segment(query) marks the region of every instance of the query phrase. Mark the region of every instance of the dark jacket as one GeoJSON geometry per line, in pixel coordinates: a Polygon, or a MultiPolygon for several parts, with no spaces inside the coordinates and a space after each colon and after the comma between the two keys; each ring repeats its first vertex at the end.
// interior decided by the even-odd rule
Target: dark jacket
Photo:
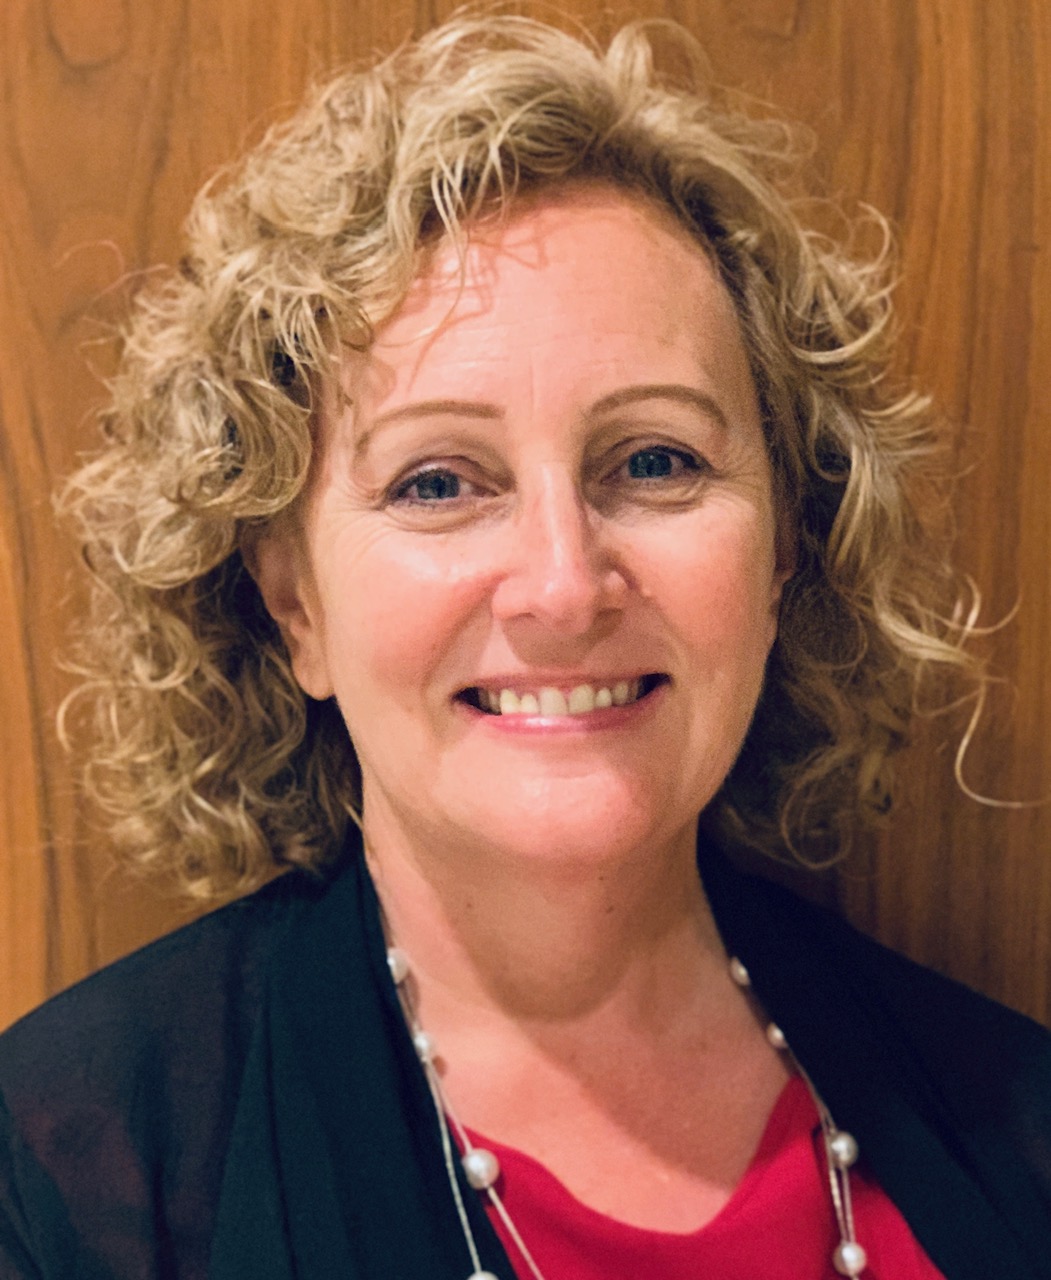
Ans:
{"type": "MultiPolygon", "coordinates": [[[[0,1280],[414,1280],[463,1280],[471,1269],[451,1200],[434,1114],[387,971],[375,897],[358,848],[350,848],[344,871],[326,888],[296,873],[161,940],[62,994],[0,1037],[0,1280]]],[[[1034,1023],[903,959],[776,886],[742,875],[711,850],[701,852],[701,873],[728,950],[745,961],[765,1011],[778,1023],[840,1125],[853,1132],[869,1165],[947,1280],[1051,1280],[1051,1034],[1034,1023]]],[[[504,1280],[514,1275],[473,1193],[465,1192],[485,1266],[504,1280]]]]}

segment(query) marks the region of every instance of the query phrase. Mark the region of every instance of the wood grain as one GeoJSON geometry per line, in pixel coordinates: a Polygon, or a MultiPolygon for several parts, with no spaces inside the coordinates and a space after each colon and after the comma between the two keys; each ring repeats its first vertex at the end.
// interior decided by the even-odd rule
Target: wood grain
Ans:
{"type": "MultiPolygon", "coordinates": [[[[51,516],[50,493],[93,437],[92,413],[113,358],[112,333],[142,272],[178,256],[180,222],[198,185],[291,107],[312,79],[427,28],[456,7],[451,3],[223,0],[7,0],[0,22],[0,611],[0,1025],[85,972],[185,918],[184,909],[114,872],[106,838],[82,813],[51,724],[67,683],[56,661],[77,600],[72,552],[51,516]]],[[[1051,347],[1051,82],[1051,5],[1032,0],[672,0],[606,4],[576,0],[563,10],[603,34],[630,16],[674,16],[699,35],[721,80],[809,125],[815,140],[810,176],[819,193],[850,208],[865,200],[889,213],[899,229],[904,370],[936,394],[958,481],[959,556],[981,589],[987,621],[1020,612],[987,643],[1002,677],[965,765],[970,787],[1001,800],[1037,799],[1051,787],[1051,399],[1047,369],[1051,347]]],[[[959,719],[931,722],[908,757],[903,801],[891,828],[816,893],[834,900],[858,923],[892,945],[1051,1023],[1051,807],[985,807],[963,796],[952,777],[959,719]]]]}

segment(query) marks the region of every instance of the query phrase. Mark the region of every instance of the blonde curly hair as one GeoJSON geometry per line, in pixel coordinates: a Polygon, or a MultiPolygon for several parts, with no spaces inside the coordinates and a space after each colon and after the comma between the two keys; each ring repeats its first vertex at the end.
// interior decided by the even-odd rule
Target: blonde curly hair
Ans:
{"type": "Polygon", "coordinates": [[[863,263],[802,224],[783,192],[792,135],[783,125],[742,115],[712,88],[693,38],[672,24],[631,23],[605,48],[524,17],[458,17],[368,69],[340,74],[197,198],[188,225],[189,250],[180,267],[139,297],[104,420],[106,447],[72,478],[64,502],[76,519],[96,589],[79,647],[83,679],[72,704],[86,709],[95,741],[86,781],[142,864],[166,870],[199,898],[245,891],[287,865],[324,868],[359,802],[357,759],[336,705],[306,699],[293,677],[285,647],[241,558],[245,540],[297,500],[309,470],[315,390],[332,375],[339,344],[362,345],[405,296],[426,245],[544,185],[593,179],[641,194],[672,211],[713,257],[737,309],[757,388],[780,504],[797,538],[797,569],[784,594],[779,634],[754,722],[737,764],[703,819],[728,840],[817,860],[846,849],[857,826],[890,806],[893,755],[904,743],[920,690],[933,672],[966,669],[960,627],[945,618],[953,581],[943,557],[932,554],[913,483],[927,473],[933,435],[924,400],[892,390],[888,375],[891,317],[885,250],[863,263]],[[676,75],[659,71],[657,46],[672,53],[676,75]]]}

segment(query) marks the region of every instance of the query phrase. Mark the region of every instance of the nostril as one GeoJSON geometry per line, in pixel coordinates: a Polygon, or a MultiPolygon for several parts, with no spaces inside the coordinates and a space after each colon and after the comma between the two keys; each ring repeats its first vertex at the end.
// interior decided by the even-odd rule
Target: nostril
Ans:
{"type": "Polygon", "coordinates": [[[492,601],[496,616],[504,620],[529,617],[564,634],[581,635],[590,630],[599,614],[623,608],[626,579],[614,561],[611,549],[605,544],[602,523],[569,483],[547,475],[539,489],[520,505],[506,550],[506,557],[492,601]]]}
{"type": "Polygon", "coordinates": [[[537,566],[526,565],[505,577],[492,597],[495,614],[505,620],[528,617],[567,634],[583,634],[590,630],[602,614],[623,610],[625,595],[623,582],[615,572],[587,569],[581,565],[564,564],[540,573],[537,566]]]}

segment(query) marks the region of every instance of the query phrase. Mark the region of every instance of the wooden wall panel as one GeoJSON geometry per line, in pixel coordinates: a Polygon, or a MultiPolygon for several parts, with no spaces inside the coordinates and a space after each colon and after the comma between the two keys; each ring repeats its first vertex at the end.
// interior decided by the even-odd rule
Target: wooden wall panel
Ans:
{"type": "MultiPolygon", "coordinates": [[[[113,354],[109,338],[142,271],[179,255],[178,226],[199,183],[293,105],[310,78],[428,27],[453,9],[452,3],[369,0],[150,0],[9,0],[0,13],[0,661],[0,1025],[82,973],[185,918],[184,909],[114,872],[105,837],[81,812],[51,725],[67,682],[55,661],[76,603],[71,550],[52,522],[48,495],[93,436],[91,414],[113,354]]],[[[957,471],[961,558],[983,591],[989,620],[1021,611],[989,644],[1004,678],[966,764],[974,788],[1010,800],[1051,793],[1051,399],[1046,371],[1051,344],[1051,180],[1046,139],[1051,135],[1051,6],[1036,0],[641,0],[632,4],[577,0],[564,11],[605,33],[629,16],[674,16],[702,38],[720,79],[810,125],[815,138],[811,175],[822,193],[849,206],[866,200],[890,213],[900,231],[905,369],[934,392],[952,425],[945,434],[957,471]]],[[[985,808],[963,797],[952,779],[952,757],[961,722],[935,721],[909,755],[902,806],[889,830],[817,892],[891,944],[1044,1019],[1051,1020],[1051,808],[985,808]]]]}

